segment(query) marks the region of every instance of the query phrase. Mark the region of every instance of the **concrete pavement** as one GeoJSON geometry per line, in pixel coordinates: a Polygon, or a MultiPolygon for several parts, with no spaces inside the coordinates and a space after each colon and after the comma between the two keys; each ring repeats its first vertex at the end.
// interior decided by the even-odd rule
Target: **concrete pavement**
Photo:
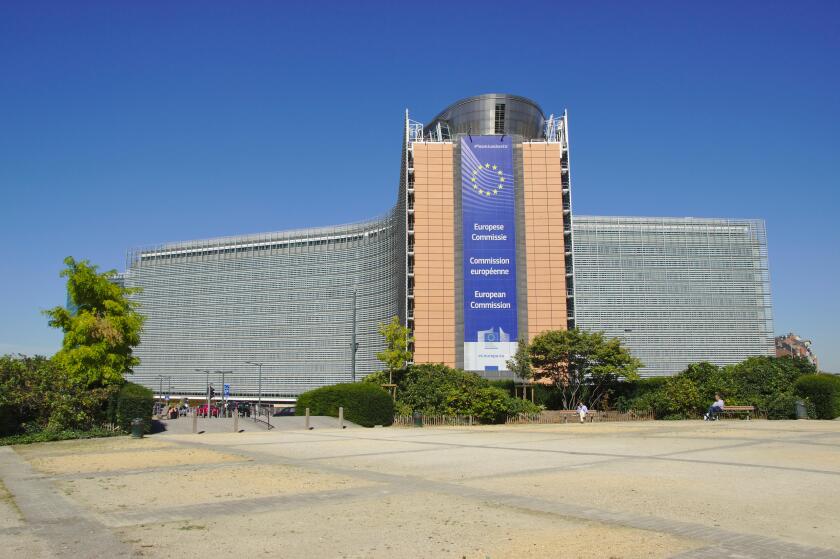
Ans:
{"type": "MultiPolygon", "coordinates": [[[[18,448],[0,453],[0,474],[15,502],[22,502],[20,526],[0,531],[0,537],[17,538],[34,551],[40,544],[54,554],[65,537],[25,502],[32,493],[81,522],[81,528],[104,536],[91,544],[90,557],[112,547],[115,553],[181,558],[184,547],[199,553],[229,552],[282,557],[732,557],[840,557],[840,535],[835,527],[840,509],[840,422],[729,421],[725,422],[656,422],[427,429],[326,429],[236,433],[172,434],[135,441],[127,439],[55,443],[18,448]]],[[[85,556],[84,541],[73,557],[85,556]]]]}

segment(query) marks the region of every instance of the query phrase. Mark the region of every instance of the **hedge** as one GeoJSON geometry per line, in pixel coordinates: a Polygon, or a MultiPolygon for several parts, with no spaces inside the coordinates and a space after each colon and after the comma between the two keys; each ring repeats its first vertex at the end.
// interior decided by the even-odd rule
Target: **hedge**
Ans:
{"type": "Polygon", "coordinates": [[[305,415],[305,409],[309,408],[311,415],[320,415],[337,417],[339,407],[344,407],[344,417],[349,421],[365,427],[372,427],[376,425],[387,426],[393,424],[394,412],[394,404],[390,395],[381,388],[373,384],[360,382],[349,384],[341,384],[323,387],[303,393],[298,398],[296,408],[296,415],[305,415]]]}
{"type": "Polygon", "coordinates": [[[840,416],[840,377],[828,374],[817,373],[802,376],[795,383],[796,394],[809,400],[814,406],[817,419],[833,419],[840,416]]]}
{"type": "Polygon", "coordinates": [[[114,414],[113,421],[117,424],[119,428],[125,431],[130,431],[131,421],[136,418],[140,418],[144,420],[146,433],[151,431],[151,419],[154,402],[153,392],[147,388],[127,381],[121,388],[117,395],[115,404],[112,409],[114,414]]]}
{"type": "MultiPolygon", "coordinates": [[[[523,413],[536,413],[540,411],[539,407],[529,402],[514,397],[497,381],[491,382],[474,373],[452,368],[442,364],[419,364],[394,372],[393,380],[397,387],[397,408],[401,415],[419,412],[425,415],[463,416],[471,415],[477,418],[483,423],[503,423],[508,416],[523,413]]],[[[378,372],[366,376],[363,382],[375,386],[388,382],[389,376],[384,372],[378,372]]],[[[512,382],[508,380],[509,386],[512,391],[512,382]]]]}

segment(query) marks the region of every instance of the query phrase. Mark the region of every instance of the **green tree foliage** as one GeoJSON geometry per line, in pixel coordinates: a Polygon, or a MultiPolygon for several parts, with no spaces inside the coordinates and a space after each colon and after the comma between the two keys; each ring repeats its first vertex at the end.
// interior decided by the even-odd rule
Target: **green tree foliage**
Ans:
{"type": "MultiPolygon", "coordinates": [[[[537,413],[540,408],[529,402],[514,398],[505,390],[491,385],[489,381],[473,373],[450,368],[442,364],[419,364],[395,372],[393,378],[397,386],[397,410],[403,414],[417,411],[427,415],[471,415],[483,423],[501,423],[510,415],[521,413],[537,413]]],[[[384,373],[376,373],[366,377],[364,382],[377,385],[385,382],[384,373]]]]}
{"type": "Polygon", "coordinates": [[[67,278],[67,290],[70,308],[56,307],[45,312],[49,317],[49,325],[64,331],[63,345],[53,359],[77,384],[91,388],[122,384],[124,373],[131,373],[131,368],[140,362],[131,351],[139,342],[139,337],[144,318],[136,311],[136,304],[128,299],[131,290],[123,288],[110,281],[116,274],[114,270],[99,274],[97,267],[84,260],[79,262],[69,256],[65,261],[66,267],[60,275],[67,278]]]}
{"type": "Polygon", "coordinates": [[[782,394],[792,395],[794,383],[804,374],[816,373],[816,368],[806,360],[802,358],[757,356],[751,357],[736,365],[725,367],[727,373],[731,374],[736,387],[730,394],[731,403],[742,403],[746,405],[758,405],[766,408],[768,402],[782,394]]]}
{"type": "Polygon", "coordinates": [[[103,404],[115,391],[115,387],[87,388],[76,383],[52,360],[40,356],[32,357],[4,355],[0,359],[0,435],[9,435],[24,432],[78,430],[88,429],[104,420],[103,404]]]}
{"type": "Polygon", "coordinates": [[[143,419],[146,432],[150,432],[152,414],[154,403],[154,396],[152,391],[145,387],[131,382],[125,382],[115,396],[113,404],[108,411],[113,413],[112,420],[120,428],[125,431],[130,431],[131,421],[136,418],[143,419]]]}
{"type": "Polygon", "coordinates": [[[349,421],[365,427],[372,427],[376,425],[392,425],[394,416],[394,403],[387,393],[377,386],[370,383],[360,382],[356,383],[321,387],[304,393],[299,396],[296,407],[296,415],[304,415],[307,407],[312,415],[338,416],[339,407],[344,407],[344,417],[349,421]]]}
{"type": "Polygon", "coordinates": [[[379,324],[379,333],[385,338],[386,344],[386,349],[376,354],[377,358],[384,363],[389,373],[389,384],[393,384],[393,372],[404,367],[406,363],[412,359],[412,353],[409,349],[410,345],[414,340],[410,336],[410,330],[406,327],[402,325],[398,317],[394,316],[389,324],[379,324]]]}
{"type": "Polygon", "coordinates": [[[621,407],[626,409],[653,410],[658,418],[699,418],[713,400],[715,393],[720,393],[728,405],[753,405],[773,419],[784,419],[793,418],[795,413],[795,400],[794,387],[797,379],[814,370],[813,366],[801,359],[758,356],[749,358],[739,364],[722,367],[703,362],[690,365],[678,375],[662,379],[650,379],[629,383],[622,387],[621,407]]]}
{"type": "Polygon", "coordinates": [[[817,419],[833,419],[840,416],[840,377],[823,373],[819,374],[806,374],[798,378],[795,384],[795,391],[798,396],[808,399],[813,403],[817,419]]]}
{"type": "MultiPolygon", "coordinates": [[[[530,381],[533,377],[533,369],[530,356],[528,343],[522,338],[520,338],[517,345],[517,350],[511,359],[507,360],[506,364],[509,370],[515,374],[518,378],[524,381],[530,381]]],[[[525,389],[523,386],[523,399],[525,396],[525,389]]]]}
{"type": "Polygon", "coordinates": [[[695,383],[685,376],[675,376],[667,379],[662,389],[662,398],[661,402],[662,408],[657,412],[662,414],[663,418],[677,418],[681,419],[686,418],[686,412],[690,413],[702,407],[703,403],[700,393],[695,383]]]}
{"type": "Polygon", "coordinates": [[[535,337],[529,348],[530,358],[533,365],[535,379],[548,378],[559,390],[564,409],[574,409],[580,402],[584,402],[595,409],[606,395],[608,397],[614,386],[620,379],[633,380],[638,378],[637,369],[643,365],[623,347],[618,339],[609,339],[599,332],[588,332],[577,329],[563,331],[559,330],[547,331],[535,337]]]}

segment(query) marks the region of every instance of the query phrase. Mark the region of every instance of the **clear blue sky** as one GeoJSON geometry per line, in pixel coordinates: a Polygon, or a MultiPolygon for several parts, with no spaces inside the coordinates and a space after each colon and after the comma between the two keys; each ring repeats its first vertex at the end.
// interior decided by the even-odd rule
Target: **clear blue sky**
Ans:
{"type": "Polygon", "coordinates": [[[0,2],[0,191],[2,195],[0,301],[0,352],[53,353],[61,341],[38,311],[65,302],[59,272],[65,255],[89,259],[105,268],[123,269],[126,250],[137,245],[360,220],[386,211],[395,201],[403,109],[426,121],[455,99],[485,92],[512,92],[534,98],[549,112],[570,111],[574,209],[579,214],[763,218],[767,221],[776,333],[792,331],[811,338],[825,369],[840,372],[840,267],[838,226],[840,173],[840,2],[777,1],[748,2],[299,2],[0,2]]]}

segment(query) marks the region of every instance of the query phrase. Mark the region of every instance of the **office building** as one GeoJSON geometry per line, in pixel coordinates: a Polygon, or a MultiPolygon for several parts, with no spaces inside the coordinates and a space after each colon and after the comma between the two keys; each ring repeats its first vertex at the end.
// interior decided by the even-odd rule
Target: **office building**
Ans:
{"type": "Polygon", "coordinates": [[[545,330],[581,327],[619,336],[646,363],[645,374],[673,374],[691,360],[705,359],[724,364],[748,355],[773,353],[765,237],[761,221],[573,217],[567,113],[546,113],[534,101],[514,95],[488,94],[457,101],[424,124],[404,114],[399,182],[393,210],[383,217],[357,224],[169,244],[130,251],[123,280],[126,286],[143,288],[136,296],[147,319],[136,354],[141,360],[133,379],[156,390],[162,382],[178,395],[202,395],[208,382],[229,384],[232,398],[290,398],[313,387],[358,379],[382,366],[374,356],[385,347],[377,327],[395,316],[412,331],[415,363],[442,363],[493,377],[507,376],[505,361],[515,352],[518,340],[529,340],[545,330]]]}

